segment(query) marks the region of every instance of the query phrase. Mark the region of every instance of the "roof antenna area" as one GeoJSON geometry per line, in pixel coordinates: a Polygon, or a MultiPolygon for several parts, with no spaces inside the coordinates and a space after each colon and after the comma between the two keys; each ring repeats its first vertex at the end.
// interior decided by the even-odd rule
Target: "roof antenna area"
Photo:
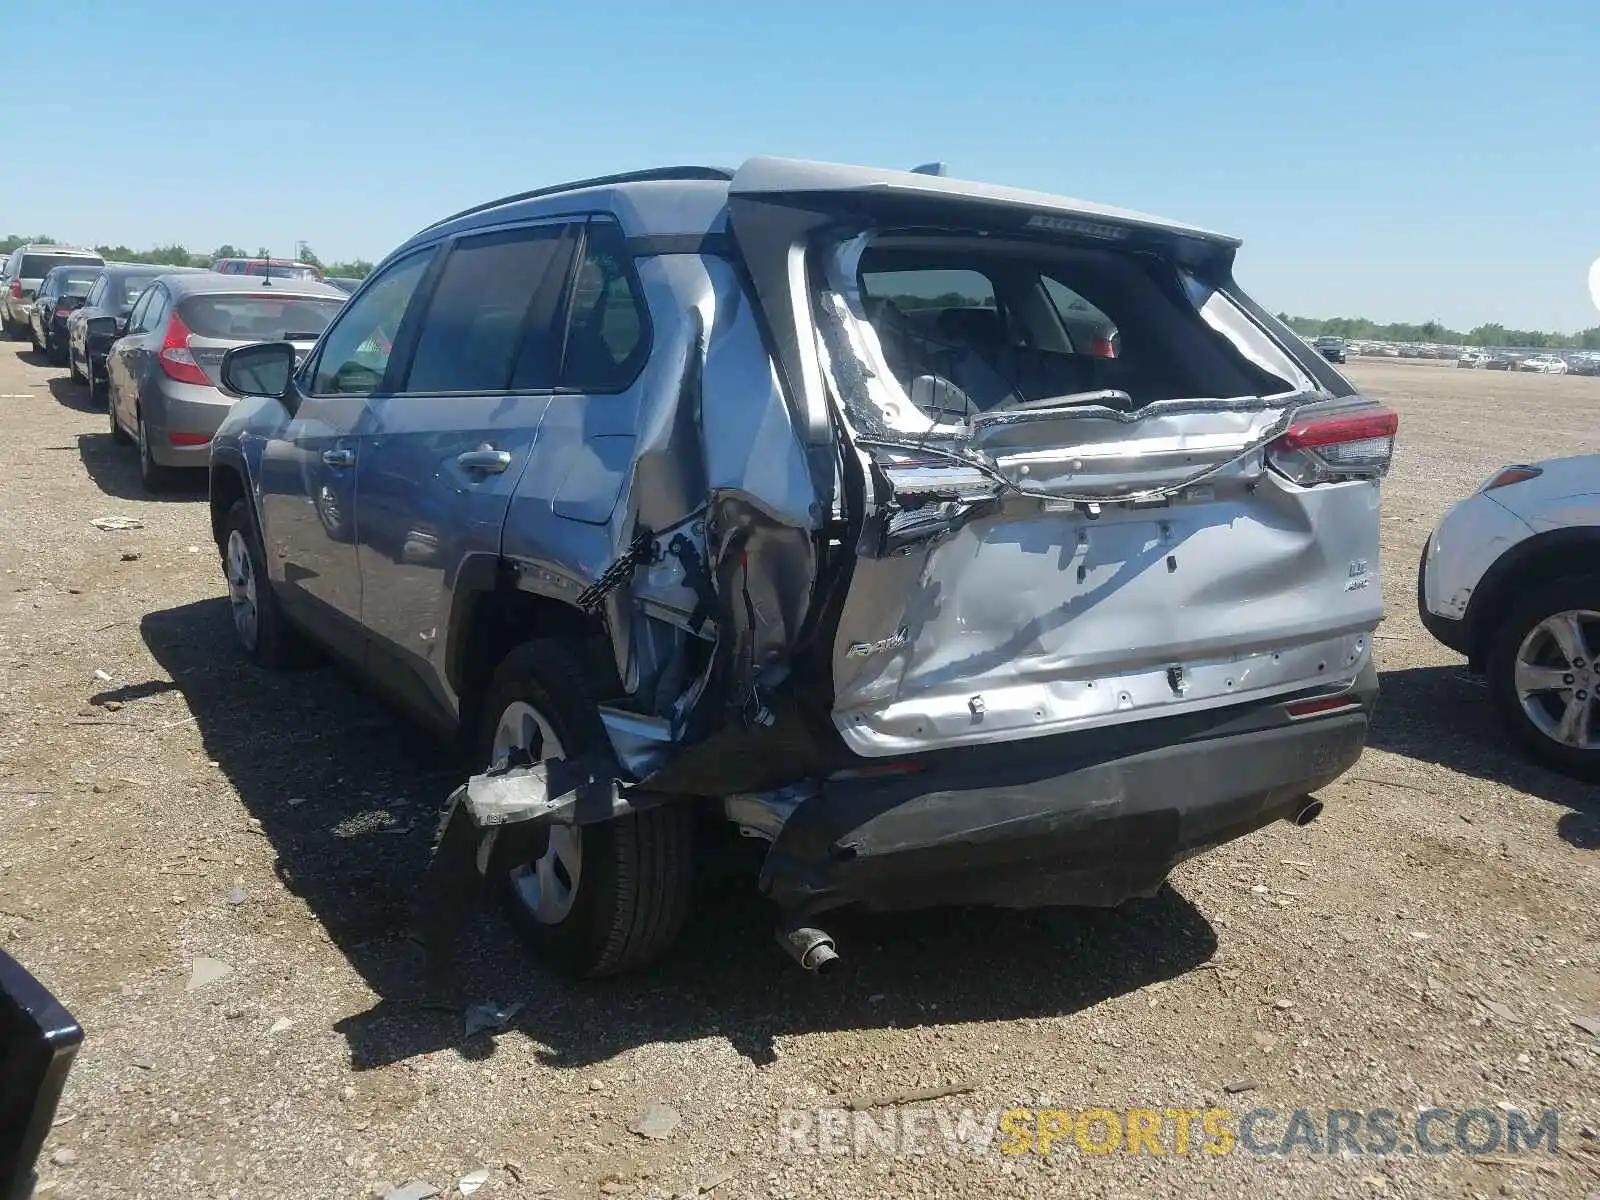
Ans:
{"type": "Polygon", "coordinates": [[[945,163],[941,161],[935,161],[916,166],[911,169],[911,173],[942,177],[947,175],[947,168],[945,163]]]}

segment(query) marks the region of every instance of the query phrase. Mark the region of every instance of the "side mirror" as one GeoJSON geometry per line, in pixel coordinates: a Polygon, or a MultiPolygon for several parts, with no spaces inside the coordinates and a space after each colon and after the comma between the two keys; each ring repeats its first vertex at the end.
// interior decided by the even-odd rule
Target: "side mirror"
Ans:
{"type": "Polygon", "coordinates": [[[85,322],[85,331],[87,336],[112,340],[122,335],[125,322],[118,318],[108,316],[91,318],[85,322]]]}
{"type": "Polygon", "coordinates": [[[295,368],[295,349],[289,342],[270,342],[237,347],[225,353],[221,367],[221,382],[227,391],[236,395],[274,398],[288,403],[292,387],[292,378],[295,368]]]}

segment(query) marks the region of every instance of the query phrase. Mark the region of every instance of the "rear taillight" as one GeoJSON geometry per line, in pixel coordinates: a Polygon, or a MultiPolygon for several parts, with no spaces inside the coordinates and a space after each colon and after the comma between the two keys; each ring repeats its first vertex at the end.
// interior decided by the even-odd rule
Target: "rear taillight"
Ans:
{"type": "Polygon", "coordinates": [[[190,331],[179,315],[175,312],[170,316],[166,334],[158,360],[163,371],[167,376],[179,382],[210,386],[210,381],[196,361],[188,346],[190,331]]]}
{"type": "Polygon", "coordinates": [[[1390,465],[1399,416],[1389,408],[1375,407],[1355,412],[1299,421],[1267,447],[1267,457],[1271,467],[1301,486],[1357,478],[1376,478],[1385,475],[1390,465]]]}
{"type": "Polygon", "coordinates": [[[210,435],[203,434],[175,432],[169,434],[169,441],[173,446],[182,447],[200,446],[209,443],[211,439],[210,435]]]}
{"type": "Polygon", "coordinates": [[[10,296],[15,299],[22,299],[22,285],[20,279],[11,280],[10,289],[10,296]]]}
{"type": "Polygon", "coordinates": [[[1090,349],[1090,355],[1105,358],[1115,358],[1115,348],[1112,340],[1106,337],[1100,336],[1093,339],[1090,349]]]}

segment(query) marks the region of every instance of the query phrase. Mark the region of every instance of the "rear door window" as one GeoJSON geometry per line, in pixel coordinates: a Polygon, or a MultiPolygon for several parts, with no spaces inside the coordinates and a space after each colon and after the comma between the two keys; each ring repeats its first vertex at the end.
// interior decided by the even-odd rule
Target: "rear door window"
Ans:
{"type": "Polygon", "coordinates": [[[322,340],[310,374],[309,390],[315,395],[370,394],[382,384],[400,327],[415,293],[436,253],[432,247],[408,256],[391,265],[362,294],[343,309],[322,340]]]}
{"type": "Polygon", "coordinates": [[[588,393],[623,391],[636,377],[649,353],[648,311],[620,227],[610,220],[595,220],[587,226],[584,254],[574,280],[562,365],[561,387],[588,393]]]}
{"type": "Polygon", "coordinates": [[[531,320],[536,297],[559,295],[568,260],[565,223],[548,223],[463,238],[456,242],[443,266],[418,333],[417,341],[402,392],[489,392],[509,390],[520,353],[527,369],[518,371],[518,388],[553,387],[556,359],[548,321],[531,320]]]}

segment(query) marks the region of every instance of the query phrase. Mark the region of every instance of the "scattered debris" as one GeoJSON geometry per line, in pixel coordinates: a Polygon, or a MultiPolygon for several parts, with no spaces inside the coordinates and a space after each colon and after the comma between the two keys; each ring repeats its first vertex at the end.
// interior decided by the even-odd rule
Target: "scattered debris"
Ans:
{"type": "Polygon", "coordinates": [[[849,1109],[856,1111],[934,1100],[956,1095],[968,1094],[976,1090],[973,1084],[951,1084],[945,1086],[909,1090],[853,1100],[848,1105],[849,1109]]]}
{"type": "Polygon", "coordinates": [[[200,547],[197,545],[191,545],[186,548],[188,553],[195,554],[200,552],[200,547]]]}
{"type": "Polygon", "coordinates": [[[70,1166],[78,1162],[78,1156],[76,1151],[68,1147],[64,1147],[55,1151],[51,1156],[51,1162],[58,1166],[70,1166]]]}
{"type": "Polygon", "coordinates": [[[69,1123],[77,1118],[77,1113],[66,1112],[58,1115],[51,1120],[51,1127],[58,1127],[69,1123]]]}
{"type": "Polygon", "coordinates": [[[155,1062],[151,1057],[144,1055],[137,1055],[130,1059],[131,1065],[138,1069],[148,1071],[153,1070],[155,1066],[155,1062]]]}
{"type": "Polygon", "coordinates": [[[135,551],[124,551],[121,555],[121,561],[126,562],[131,562],[138,561],[140,557],[139,553],[135,551]]]}
{"type": "Polygon", "coordinates": [[[482,1187],[488,1182],[490,1173],[488,1168],[481,1168],[460,1177],[457,1186],[462,1196],[470,1196],[482,1187]]]}
{"type": "Polygon", "coordinates": [[[1251,894],[1264,896],[1269,894],[1269,888],[1264,885],[1257,884],[1252,886],[1250,889],[1251,894]]]}
{"type": "Polygon", "coordinates": [[[521,1163],[511,1160],[506,1160],[503,1164],[504,1168],[516,1183],[521,1184],[525,1182],[526,1174],[526,1169],[521,1163]]]}
{"type": "Polygon", "coordinates": [[[191,975],[185,990],[192,992],[225,978],[232,973],[232,967],[223,961],[206,957],[194,959],[191,969],[191,975]]]}
{"type": "Polygon", "coordinates": [[[1419,942],[1424,941],[1431,940],[1433,934],[1423,931],[1410,931],[1409,935],[1411,939],[1419,942]]]}
{"type": "Polygon", "coordinates": [[[1281,998],[1271,1002],[1272,1007],[1281,1010],[1288,1010],[1294,1006],[1294,1001],[1285,998],[1281,998]]]}
{"type": "Polygon", "coordinates": [[[1571,1024],[1576,1028],[1592,1037],[1600,1038],[1600,1016],[1593,1016],[1585,1015],[1571,1018],[1571,1024]]]}
{"type": "Polygon", "coordinates": [[[1485,1011],[1499,1020],[1509,1024],[1521,1024],[1520,1018],[1506,1005],[1496,1000],[1480,998],[1479,1002],[1485,1011]]]}
{"type": "Polygon", "coordinates": [[[1291,859],[1280,860],[1280,865],[1305,869],[1309,869],[1313,868],[1315,864],[1311,861],[1291,859]]]}
{"type": "Polygon", "coordinates": [[[696,1183],[693,1189],[694,1193],[700,1195],[707,1195],[716,1188],[732,1179],[735,1172],[730,1168],[710,1177],[707,1181],[696,1183]]]}
{"type": "Polygon", "coordinates": [[[96,668],[93,673],[94,678],[102,682],[110,682],[112,678],[111,674],[100,668],[96,668]]]}
{"type": "Polygon", "coordinates": [[[1228,1094],[1233,1095],[1257,1089],[1258,1084],[1252,1079],[1239,1079],[1223,1084],[1223,1091],[1228,1094]]]}
{"type": "Polygon", "coordinates": [[[492,1000],[467,1007],[464,1016],[465,1037],[470,1038],[481,1032],[499,1030],[507,1026],[523,1006],[522,1002],[514,1002],[503,1007],[492,1000]]]}
{"type": "Polygon", "coordinates": [[[415,1179],[398,1187],[390,1189],[382,1194],[382,1200],[426,1200],[441,1195],[438,1188],[424,1180],[415,1179]]]}
{"type": "Polygon", "coordinates": [[[646,1104],[630,1123],[628,1127],[630,1131],[642,1137],[653,1140],[665,1140],[677,1130],[681,1123],[681,1118],[677,1110],[664,1102],[655,1101],[646,1104]]]}
{"type": "Polygon", "coordinates": [[[294,1025],[294,1021],[285,1017],[280,1017],[273,1022],[268,1031],[269,1034],[277,1034],[286,1031],[294,1025]]]}
{"type": "Polygon", "coordinates": [[[135,518],[119,515],[112,515],[91,519],[90,524],[96,528],[105,531],[123,531],[136,530],[144,528],[144,522],[135,518]]]}
{"type": "Polygon", "coordinates": [[[230,906],[237,907],[246,903],[248,898],[247,894],[242,886],[234,885],[227,894],[226,901],[230,906]]]}

